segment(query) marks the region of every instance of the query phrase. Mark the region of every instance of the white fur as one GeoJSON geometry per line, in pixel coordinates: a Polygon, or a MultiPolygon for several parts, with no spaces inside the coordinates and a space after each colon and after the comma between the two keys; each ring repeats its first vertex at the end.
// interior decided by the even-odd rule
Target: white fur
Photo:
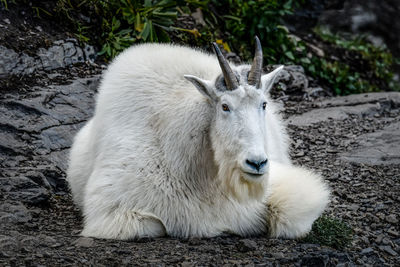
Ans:
{"type": "Polygon", "coordinates": [[[232,92],[221,92],[213,86],[221,73],[218,62],[214,56],[189,48],[170,45],[146,44],[133,47],[125,51],[110,65],[101,82],[94,116],[78,134],[71,149],[68,179],[75,202],[83,210],[84,224],[82,235],[102,238],[131,239],[147,236],[210,237],[226,232],[245,236],[265,233],[275,237],[297,237],[305,234],[328,203],[328,189],[319,176],[308,171],[291,165],[287,150],[287,136],[281,119],[277,113],[277,106],[267,95],[279,70],[263,76],[261,90],[246,84],[248,65],[231,67],[240,76],[240,87],[232,92]],[[246,159],[262,159],[268,157],[268,164],[253,175],[254,170],[246,164],[246,159]],[[221,104],[229,104],[230,112],[221,110],[221,104]],[[266,111],[262,110],[262,101],[268,101],[266,111]]]}

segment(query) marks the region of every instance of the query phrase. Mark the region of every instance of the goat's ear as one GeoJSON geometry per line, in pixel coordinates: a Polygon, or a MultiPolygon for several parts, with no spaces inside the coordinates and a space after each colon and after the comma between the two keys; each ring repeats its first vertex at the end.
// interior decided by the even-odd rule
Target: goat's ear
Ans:
{"type": "Polygon", "coordinates": [[[275,82],[277,77],[278,77],[280,72],[284,67],[283,65],[281,66],[280,66],[271,72],[262,76],[261,79],[261,87],[264,92],[268,92],[272,87],[275,82]]]}
{"type": "Polygon", "coordinates": [[[216,96],[210,81],[204,80],[199,78],[195,76],[189,75],[184,75],[184,78],[191,82],[198,90],[199,92],[208,98],[212,100],[216,100],[216,96]]]}

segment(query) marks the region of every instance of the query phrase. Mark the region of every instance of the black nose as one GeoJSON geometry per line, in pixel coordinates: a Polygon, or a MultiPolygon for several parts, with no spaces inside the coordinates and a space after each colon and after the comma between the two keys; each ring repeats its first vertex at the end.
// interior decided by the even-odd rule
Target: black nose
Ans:
{"type": "Polygon", "coordinates": [[[246,163],[247,164],[252,168],[257,170],[258,171],[265,166],[268,161],[268,159],[266,159],[262,161],[256,161],[248,160],[247,158],[246,163]]]}

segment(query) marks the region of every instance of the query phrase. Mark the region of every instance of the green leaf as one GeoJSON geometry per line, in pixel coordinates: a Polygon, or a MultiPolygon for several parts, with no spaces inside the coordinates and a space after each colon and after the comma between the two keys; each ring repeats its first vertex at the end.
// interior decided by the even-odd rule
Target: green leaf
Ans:
{"type": "Polygon", "coordinates": [[[147,20],[147,22],[144,23],[144,25],[143,29],[139,35],[139,38],[143,39],[145,42],[149,36],[150,32],[151,25],[150,25],[147,20]]]}
{"type": "Polygon", "coordinates": [[[151,7],[152,5],[152,1],[150,0],[145,0],[144,3],[144,7],[151,7]]]}
{"type": "Polygon", "coordinates": [[[292,52],[291,51],[287,51],[286,53],[285,51],[285,54],[289,59],[294,60],[295,60],[295,58],[292,52]]]}

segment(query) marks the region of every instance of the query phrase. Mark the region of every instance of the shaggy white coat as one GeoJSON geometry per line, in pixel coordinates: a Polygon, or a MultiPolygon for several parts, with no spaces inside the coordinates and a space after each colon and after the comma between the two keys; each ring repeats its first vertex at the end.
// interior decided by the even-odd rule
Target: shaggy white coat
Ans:
{"type": "MultiPolygon", "coordinates": [[[[291,165],[288,155],[285,129],[277,112],[277,107],[265,93],[268,104],[266,110],[263,140],[269,164],[267,173],[255,182],[244,179],[234,162],[239,152],[234,146],[228,150],[230,140],[224,140],[223,131],[227,137],[238,133],[230,133],[230,129],[216,129],[215,117],[219,116],[210,100],[198,91],[184,76],[188,74],[210,81],[215,81],[222,72],[215,56],[185,47],[156,44],[146,44],[132,47],[124,52],[110,65],[101,82],[94,116],[81,130],[75,138],[71,153],[67,178],[76,204],[82,209],[84,218],[83,236],[118,239],[133,239],[147,236],[154,237],[166,235],[178,237],[213,237],[225,232],[246,236],[260,234],[267,234],[272,237],[296,238],[307,233],[315,219],[320,216],[328,202],[330,192],[320,176],[308,170],[291,165]]],[[[263,87],[270,87],[277,73],[262,76],[263,87]]],[[[235,94],[245,95],[256,89],[240,88],[235,94]]],[[[231,67],[239,73],[249,65],[231,67]]]]}

